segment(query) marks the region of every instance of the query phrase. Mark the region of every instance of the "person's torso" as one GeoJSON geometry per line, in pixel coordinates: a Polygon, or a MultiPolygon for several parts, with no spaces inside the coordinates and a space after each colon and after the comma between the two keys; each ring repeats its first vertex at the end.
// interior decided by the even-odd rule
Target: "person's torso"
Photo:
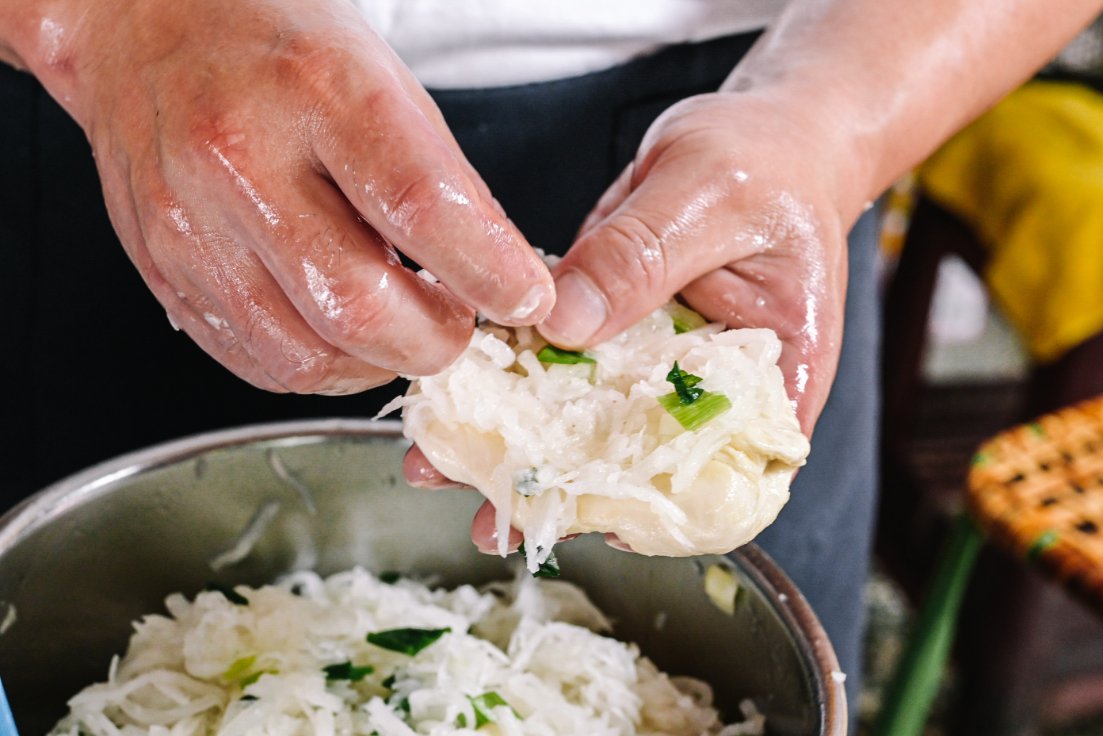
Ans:
{"type": "Polygon", "coordinates": [[[384,37],[426,86],[441,89],[504,86],[564,78],[608,68],[670,44],[704,40],[765,27],[780,11],[787,0],[560,0],[540,2],[532,0],[354,0],[374,29],[384,37]]]}

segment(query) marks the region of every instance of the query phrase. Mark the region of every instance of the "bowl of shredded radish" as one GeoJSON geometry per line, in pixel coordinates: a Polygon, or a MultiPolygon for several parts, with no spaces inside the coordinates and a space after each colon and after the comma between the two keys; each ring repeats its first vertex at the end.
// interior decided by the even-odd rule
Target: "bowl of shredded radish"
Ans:
{"type": "Polygon", "coordinates": [[[672,736],[845,734],[845,695],[830,643],[801,596],[778,568],[752,545],[731,554],[656,559],[620,552],[586,536],[556,548],[555,564],[530,573],[519,554],[505,558],[477,553],[468,536],[469,521],[481,498],[471,490],[419,491],[401,479],[401,458],[408,445],[395,422],[331,420],[250,427],[188,438],[110,461],[51,486],[0,520],[0,670],[20,732],[81,736],[312,734],[511,736],[575,734],[672,736]]]}

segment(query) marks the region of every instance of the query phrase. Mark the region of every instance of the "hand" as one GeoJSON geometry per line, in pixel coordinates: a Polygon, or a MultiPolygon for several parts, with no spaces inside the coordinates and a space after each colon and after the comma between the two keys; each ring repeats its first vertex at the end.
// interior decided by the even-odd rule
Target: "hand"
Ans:
{"type": "MultiPolygon", "coordinates": [[[[574,246],[555,269],[559,302],[540,331],[558,346],[581,348],[612,337],[680,293],[691,306],[711,320],[735,327],[773,327],[783,342],[782,369],[806,433],[810,434],[831,385],[840,347],[846,280],[846,231],[861,207],[839,205],[854,188],[840,180],[848,169],[831,167],[835,150],[830,132],[805,124],[770,102],[728,92],[692,98],[672,108],[651,127],[635,160],[601,200],[583,226],[574,246]]],[[[452,486],[415,446],[403,464],[407,479],[416,487],[452,486]]],[[[478,548],[492,553],[497,549],[492,506],[485,502],[473,521],[472,536],[478,548]]],[[[519,533],[511,529],[511,549],[520,541],[519,533]]],[[[624,546],[613,536],[605,541],[623,550],[624,546]]]]}
{"type": "Polygon", "coordinates": [[[748,94],[718,93],[691,98],[671,108],[652,125],[634,162],[611,187],[584,224],[574,246],[555,269],[558,305],[539,329],[550,341],[567,348],[582,348],[612,337],[678,294],[706,318],[734,327],[773,327],[784,345],[780,364],[806,434],[810,435],[832,382],[840,349],[846,282],[846,232],[861,206],[845,199],[856,188],[841,180],[848,167],[835,165],[846,152],[835,144],[833,130],[798,116],[780,102],[748,94]]]}
{"type": "Polygon", "coordinates": [[[473,307],[506,324],[531,324],[544,318],[555,300],[550,275],[462,155],[431,99],[349,4],[317,0],[149,0],[145,2],[75,3],[72,17],[51,17],[56,38],[40,64],[28,64],[83,126],[94,150],[111,218],[128,253],[174,323],[223,364],[253,384],[274,391],[346,393],[378,385],[397,373],[424,374],[440,371],[464,349],[473,328],[473,307]],[[441,284],[430,284],[400,264],[395,247],[436,275],[441,284]]]}

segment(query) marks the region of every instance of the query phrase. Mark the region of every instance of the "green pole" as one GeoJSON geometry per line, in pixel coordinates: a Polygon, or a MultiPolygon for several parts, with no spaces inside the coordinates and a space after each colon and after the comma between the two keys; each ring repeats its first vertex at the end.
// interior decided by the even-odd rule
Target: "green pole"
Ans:
{"type": "Polygon", "coordinates": [[[952,646],[960,608],[983,538],[972,520],[962,513],[955,522],[952,533],[939,559],[931,589],[919,615],[898,669],[888,687],[883,706],[875,722],[871,736],[919,736],[923,730],[943,676],[952,646]]]}

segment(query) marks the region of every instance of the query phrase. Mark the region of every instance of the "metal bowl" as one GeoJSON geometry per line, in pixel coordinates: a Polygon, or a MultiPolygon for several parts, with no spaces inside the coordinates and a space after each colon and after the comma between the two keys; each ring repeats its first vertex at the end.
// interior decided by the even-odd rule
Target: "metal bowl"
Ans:
{"type": "MultiPolygon", "coordinates": [[[[408,488],[400,476],[405,443],[396,423],[332,420],[256,426],[208,434],[161,445],[104,463],[47,488],[0,519],[0,671],[22,734],[44,733],[64,713],[66,699],[87,684],[104,678],[110,657],[124,649],[133,619],[163,609],[163,597],[178,590],[192,595],[211,582],[261,584],[294,569],[312,568],[326,575],[358,564],[377,572],[392,570],[428,576],[446,586],[499,579],[510,576],[513,562],[477,553],[469,540],[469,522],[480,496],[467,490],[425,491],[408,488]]],[[[736,715],[739,701],[750,696],[767,716],[768,733],[787,736],[844,735],[846,728],[846,700],[831,644],[804,599],[773,562],[751,544],[729,556],[686,559],[647,558],[611,550],[598,539],[580,538],[556,548],[565,579],[580,584],[616,624],[616,636],[633,641],[665,671],[698,676],[713,685],[721,712],[736,715]],[[733,614],[722,611],[703,590],[703,573],[713,563],[728,566],[740,585],[733,614]]]]}

